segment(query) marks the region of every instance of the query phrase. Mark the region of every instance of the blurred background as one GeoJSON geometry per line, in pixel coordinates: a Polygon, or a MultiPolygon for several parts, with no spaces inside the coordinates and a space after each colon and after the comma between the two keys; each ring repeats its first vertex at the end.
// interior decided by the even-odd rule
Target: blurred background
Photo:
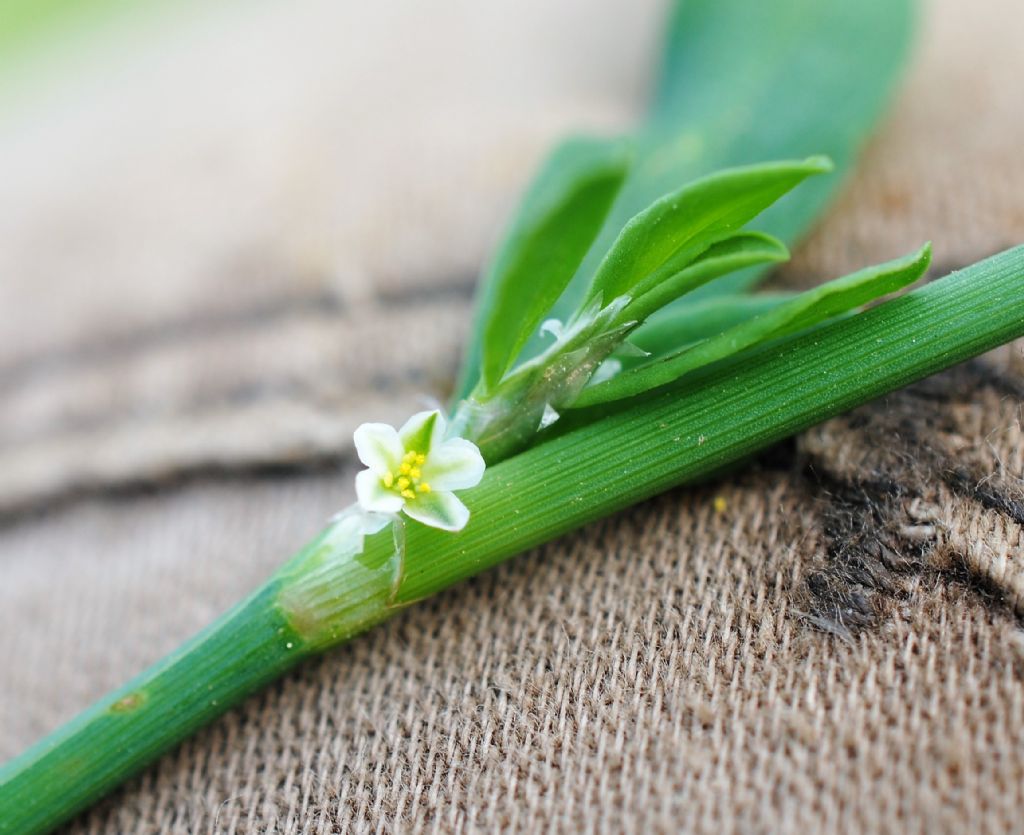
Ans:
{"type": "MultiPolygon", "coordinates": [[[[417,3],[255,2],[128,2],[124,0],[8,0],[0,14],[0,406],[0,515],[76,494],[218,469],[329,463],[348,443],[353,426],[365,418],[399,419],[421,395],[442,396],[455,367],[476,275],[534,165],[557,138],[573,130],[613,131],[630,127],[645,108],[667,6],[665,0],[589,3],[584,0],[417,3]]],[[[911,77],[838,210],[788,269],[791,283],[817,281],[935,240],[938,266],[957,266],[1024,239],[1024,219],[1013,176],[977,180],[976,160],[991,170],[1020,171],[1020,91],[1004,80],[1021,77],[1020,33],[1002,23],[1013,14],[1014,0],[930,0],[911,77]]]]}
{"type": "Polygon", "coordinates": [[[612,4],[595,16],[588,2],[411,3],[135,2],[76,0],[41,4],[26,0],[0,10],[0,455],[3,465],[0,512],[59,495],[198,469],[318,460],[348,445],[354,425],[369,416],[398,419],[417,395],[438,395],[453,373],[476,273],[535,163],[556,138],[575,128],[624,129],[642,112],[665,4],[659,0],[612,4]]]}

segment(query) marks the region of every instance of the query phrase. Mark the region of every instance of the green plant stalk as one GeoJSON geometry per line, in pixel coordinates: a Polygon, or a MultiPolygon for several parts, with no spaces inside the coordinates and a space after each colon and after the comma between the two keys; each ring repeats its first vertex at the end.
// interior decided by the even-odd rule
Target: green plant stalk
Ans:
{"type": "Polygon", "coordinates": [[[277,677],[299,658],[286,647],[299,641],[274,602],[280,590],[271,582],[187,643],[120,689],[113,692],[0,771],[0,833],[47,832],[121,783],[126,778],[248,694],[277,677]]]}
{"type": "Polygon", "coordinates": [[[320,535],[250,598],[188,644],[8,764],[0,773],[0,832],[48,832],[222,712],[297,662],[368,628],[404,607],[534,546],[677,485],[697,480],[811,425],[1024,334],[1024,247],[1018,247],[879,307],[695,375],[690,382],[568,432],[489,469],[479,487],[462,494],[473,515],[459,535],[408,524],[404,578],[395,595],[390,584],[395,547],[387,531],[367,539],[365,551],[355,559],[334,559],[330,532],[320,535]]]}

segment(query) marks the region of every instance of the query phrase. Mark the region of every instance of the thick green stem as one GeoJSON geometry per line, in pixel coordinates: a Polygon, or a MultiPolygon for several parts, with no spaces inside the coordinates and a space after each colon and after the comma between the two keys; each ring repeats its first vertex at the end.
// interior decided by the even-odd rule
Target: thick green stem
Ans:
{"type": "Polygon", "coordinates": [[[300,640],[277,606],[278,586],[270,583],[165,659],[102,700],[7,765],[0,774],[0,831],[7,833],[42,833],[73,815],[247,695],[283,673],[302,657],[300,640]]]}
{"type": "Polygon", "coordinates": [[[0,770],[0,833],[42,833],[75,814],[246,696],[283,674],[300,660],[365,629],[388,616],[395,608],[391,601],[396,569],[394,539],[390,533],[374,538],[377,546],[373,563],[339,525],[332,525],[288,562],[265,586],[172,654],[96,704],[0,770]]]}
{"type": "Polygon", "coordinates": [[[565,326],[565,332],[544,352],[525,363],[501,381],[493,391],[476,390],[465,400],[458,403],[451,419],[451,433],[474,441],[488,464],[506,459],[528,447],[535,439],[549,409],[560,410],[573,402],[600,364],[619,347],[637,325],[638,321],[614,322],[631,298],[622,295],[603,308],[597,303],[565,326]]]}
{"type": "Polygon", "coordinates": [[[488,469],[482,484],[463,495],[473,514],[464,531],[454,535],[411,523],[402,549],[388,530],[369,538],[361,552],[333,526],[306,548],[260,591],[190,643],[0,770],[0,833],[44,832],[67,819],[233,704],[308,655],[342,641],[409,604],[533,546],[670,487],[700,478],[817,422],[1024,334],[1024,250],[1021,246],[887,304],[690,378],[692,382],[585,425],[488,469]]]}

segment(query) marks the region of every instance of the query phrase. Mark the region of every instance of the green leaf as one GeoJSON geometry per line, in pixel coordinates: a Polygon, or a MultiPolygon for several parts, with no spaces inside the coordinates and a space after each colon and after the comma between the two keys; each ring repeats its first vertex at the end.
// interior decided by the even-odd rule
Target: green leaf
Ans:
{"type": "Polygon", "coordinates": [[[774,237],[756,232],[741,232],[712,245],[704,253],[682,270],[669,277],[654,281],[644,280],[635,287],[633,300],[624,310],[621,317],[622,321],[636,320],[643,321],[661,308],[704,284],[734,271],[757,264],[782,262],[788,260],[789,252],[785,245],[774,237]]]}
{"type": "Polygon", "coordinates": [[[505,240],[481,284],[475,324],[460,388],[464,397],[482,371],[484,386],[491,389],[501,378],[572,278],[599,229],[628,169],[629,150],[626,142],[577,137],[562,144],[550,157],[526,195],[505,240]]]}
{"type": "MultiPolygon", "coordinates": [[[[721,168],[824,153],[834,162],[838,176],[814,179],[763,213],[757,227],[792,245],[808,228],[840,186],[889,99],[908,54],[913,18],[911,0],[676,0],[658,87],[650,117],[636,135],[636,156],[629,175],[596,241],[552,315],[564,319],[578,306],[601,260],[626,222],[676,183],[687,182],[721,168]]],[[[685,303],[693,303],[703,296],[734,293],[754,283],[764,272],[757,268],[717,281],[690,295],[685,303]]]]}
{"type": "Polygon", "coordinates": [[[704,177],[660,198],[626,224],[598,268],[584,302],[599,298],[607,303],[640,287],[651,288],[679,272],[712,244],[740,228],[809,176],[830,171],[833,166],[825,157],[812,157],[805,160],[776,162],[730,169],[704,177]]]}
{"type": "Polygon", "coordinates": [[[834,280],[804,293],[763,315],[729,329],[719,335],[655,361],[624,372],[608,381],[582,391],[572,407],[585,407],[633,396],[670,383],[691,371],[738,353],[760,343],[792,334],[849,311],[913,283],[925,273],[931,260],[931,244],[926,244],[917,253],[834,280]]]}
{"type": "Polygon", "coordinates": [[[675,306],[655,314],[630,335],[629,341],[656,359],[660,357],[719,334],[728,329],[772,310],[796,297],[798,293],[758,293],[709,298],[691,305],[675,306]]]}

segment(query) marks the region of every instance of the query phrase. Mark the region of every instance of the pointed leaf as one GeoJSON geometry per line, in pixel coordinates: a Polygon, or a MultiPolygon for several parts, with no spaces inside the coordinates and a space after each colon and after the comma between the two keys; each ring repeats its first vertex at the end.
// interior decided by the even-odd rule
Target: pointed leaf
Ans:
{"type": "Polygon", "coordinates": [[[658,281],[659,276],[652,276],[640,282],[633,291],[634,299],[623,312],[622,321],[644,320],[661,308],[704,284],[734,271],[758,264],[783,262],[789,259],[789,251],[783,243],[774,237],[756,232],[741,232],[712,245],[700,256],[682,270],[658,281]]]}
{"type": "Polygon", "coordinates": [[[931,256],[931,246],[926,244],[918,253],[837,279],[801,294],[794,299],[761,316],[732,328],[716,336],[651,363],[645,364],[624,372],[615,378],[583,391],[573,404],[573,408],[594,405],[624,398],[670,383],[689,372],[737,353],[760,343],[792,334],[849,311],[913,283],[926,272],[931,256]]]}
{"type": "Polygon", "coordinates": [[[704,177],[662,197],[627,223],[597,270],[586,299],[602,298],[606,302],[625,294],[632,294],[638,287],[651,288],[679,272],[711,245],[734,233],[810,175],[831,171],[831,162],[823,157],[810,157],[805,160],[776,162],[730,169],[704,177]]]}
{"type": "Polygon", "coordinates": [[[631,342],[650,354],[649,362],[719,334],[730,328],[768,312],[795,298],[798,293],[760,293],[709,298],[695,304],[677,306],[658,312],[629,336],[631,342]]]}

